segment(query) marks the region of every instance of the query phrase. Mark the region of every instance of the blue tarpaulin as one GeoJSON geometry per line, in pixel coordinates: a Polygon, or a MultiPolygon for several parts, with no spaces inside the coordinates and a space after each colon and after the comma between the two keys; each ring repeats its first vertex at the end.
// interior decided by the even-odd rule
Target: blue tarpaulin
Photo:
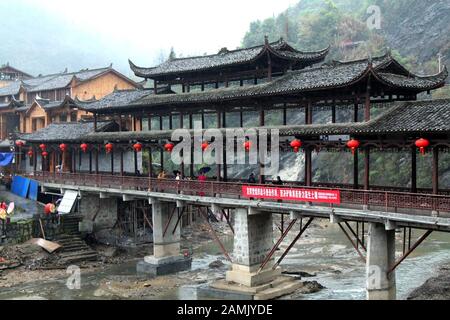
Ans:
{"type": "Polygon", "coordinates": [[[30,185],[30,179],[24,178],[20,176],[14,176],[12,180],[11,188],[11,192],[21,197],[26,198],[28,194],[28,190],[30,185]]]}
{"type": "Polygon", "coordinates": [[[0,167],[9,166],[14,158],[14,154],[12,153],[0,153],[0,167]]]}
{"type": "Polygon", "coordinates": [[[38,193],[38,182],[33,180],[30,180],[29,189],[28,197],[29,199],[37,201],[38,193]]]}

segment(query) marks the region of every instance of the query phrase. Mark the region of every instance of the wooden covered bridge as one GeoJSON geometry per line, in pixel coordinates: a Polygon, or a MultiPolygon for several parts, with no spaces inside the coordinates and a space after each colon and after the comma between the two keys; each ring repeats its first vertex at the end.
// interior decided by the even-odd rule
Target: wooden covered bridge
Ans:
{"type": "MultiPolygon", "coordinates": [[[[237,292],[240,283],[255,298],[268,298],[295,290],[295,284],[278,280],[280,272],[279,264],[315,218],[327,218],[341,227],[367,266],[367,283],[368,299],[395,299],[395,269],[433,230],[450,232],[450,185],[440,183],[440,173],[448,170],[447,152],[450,146],[450,100],[423,100],[434,90],[444,85],[448,74],[446,69],[433,76],[417,76],[402,66],[388,53],[380,57],[345,62],[333,61],[318,65],[325,59],[328,49],[315,52],[300,52],[281,40],[252,48],[230,51],[224,49],[216,55],[169,60],[156,68],[141,68],[129,62],[137,76],[154,80],[154,91],[118,91],[98,101],[78,102],[79,107],[95,115],[91,122],[53,124],[43,130],[17,137],[18,152],[25,154],[18,163],[18,170],[41,183],[42,190],[77,190],[83,198],[96,198],[111,203],[113,198],[128,202],[144,199],[149,201],[153,214],[154,255],[138,265],[139,271],[157,274],[189,268],[190,260],[180,255],[180,219],[187,205],[201,207],[204,211],[223,212],[228,219],[233,214],[234,224],[230,224],[235,235],[234,254],[223,253],[234,263],[225,282],[212,285],[219,292],[237,292]],[[280,139],[279,150],[282,155],[301,150],[296,157],[301,160],[304,174],[301,179],[284,181],[284,185],[272,185],[272,178],[263,175],[263,164],[253,168],[259,181],[251,184],[231,164],[224,162],[214,165],[208,181],[195,181],[199,166],[190,160],[176,167],[171,161],[170,152],[181,141],[171,138],[175,130],[183,128],[194,134],[198,122],[204,131],[213,127],[223,134],[232,129],[253,128],[258,134],[267,129],[276,129],[280,139]],[[398,168],[408,172],[408,183],[403,186],[384,186],[376,183],[377,175],[371,175],[372,160],[384,152],[404,154],[398,168]],[[318,181],[314,175],[314,158],[323,153],[334,154],[330,161],[345,157],[351,163],[350,178],[345,181],[318,181]],[[427,231],[415,244],[404,247],[402,258],[395,260],[395,230],[403,230],[405,244],[411,227],[427,231]],[[298,219],[308,219],[294,241],[275,263],[273,255],[298,219]],[[273,242],[273,213],[291,217],[281,228],[281,238],[273,242]],[[185,179],[156,179],[161,170],[179,170],[185,179]],[[268,286],[281,287],[272,294],[264,294],[268,286]],[[417,179],[425,174],[430,179],[417,179]]],[[[223,139],[223,145],[238,147],[236,140],[223,139]]],[[[246,144],[246,150],[258,147],[259,139],[255,145],[246,144]]]]}

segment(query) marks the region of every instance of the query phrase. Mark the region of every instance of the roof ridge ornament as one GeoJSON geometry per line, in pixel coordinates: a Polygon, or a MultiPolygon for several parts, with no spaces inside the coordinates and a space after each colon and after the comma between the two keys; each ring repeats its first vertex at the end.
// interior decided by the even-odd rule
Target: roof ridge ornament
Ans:
{"type": "Polygon", "coordinates": [[[269,46],[269,39],[267,34],[266,36],[265,34],[264,39],[265,46],[269,46]]]}

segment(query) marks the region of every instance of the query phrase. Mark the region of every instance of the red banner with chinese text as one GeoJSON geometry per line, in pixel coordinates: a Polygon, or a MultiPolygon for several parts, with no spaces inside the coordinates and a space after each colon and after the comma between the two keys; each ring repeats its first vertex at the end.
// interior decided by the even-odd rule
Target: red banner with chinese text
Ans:
{"type": "Polygon", "coordinates": [[[242,196],[248,198],[271,199],[280,200],[299,201],[323,203],[337,204],[341,204],[340,191],[338,190],[327,190],[311,189],[289,188],[254,186],[242,186],[242,196]]]}

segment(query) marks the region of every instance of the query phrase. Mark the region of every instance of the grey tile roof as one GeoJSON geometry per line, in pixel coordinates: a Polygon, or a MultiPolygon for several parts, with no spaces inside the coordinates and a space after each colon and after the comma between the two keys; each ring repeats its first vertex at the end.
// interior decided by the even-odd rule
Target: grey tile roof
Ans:
{"type": "MultiPolygon", "coordinates": [[[[443,100],[426,101],[400,102],[390,109],[386,111],[379,116],[367,122],[349,123],[323,124],[302,125],[255,128],[257,130],[275,128],[279,130],[281,136],[305,136],[328,135],[373,135],[395,133],[402,134],[421,133],[419,134],[444,133],[450,134],[450,99],[441,99],[443,100]]],[[[83,138],[84,141],[96,142],[111,141],[132,141],[136,140],[145,141],[159,139],[169,139],[174,131],[168,130],[162,131],[124,132],[116,132],[90,133],[83,138]]],[[[227,129],[220,129],[224,131],[227,129]]]]}
{"type": "MultiPolygon", "coordinates": [[[[127,104],[116,104],[103,112],[110,112],[112,108],[117,109],[134,109],[158,106],[196,103],[200,104],[254,97],[267,97],[271,96],[307,92],[347,86],[360,80],[370,73],[386,85],[402,89],[407,89],[418,92],[434,89],[444,84],[448,74],[446,68],[438,75],[426,77],[420,77],[413,75],[408,77],[400,75],[386,73],[383,68],[395,61],[388,54],[371,60],[367,59],[345,62],[336,62],[329,64],[325,64],[319,67],[289,72],[285,75],[270,82],[258,85],[250,86],[224,88],[206,91],[177,94],[155,95],[148,95],[127,104]]],[[[92,109],[86,108],[86,110],[99,111],[92,109]]]]}
{"type": "Polygon", "coordinates": [[[115,70],[110,67],[106,67],[97,69],[89,70],[88,69],[70,73],[66,72],[42,76],[12,83],[6,87],[0,89],[0,96],[7,96],[14,95],[18,94],[21,85],[26,88],[28,92],[39,92],[43,91],[50,90],[60,89],[68,87],[74,77],[80,81],[85,81],[96,77],[110,70],[115,70]]]}
{"type": "Polygon", "coordinates": [[[22,103],[13,99],[9,102],[5,103],[1,103],[0,105],[0,109],[6,109],[11,107],[15,107],[16,109],[16,110],[21,107],[22,107],[22,103]]]}
{"type": "MultiPolygon", "coordinates": [[[[66,122],[64,123],[53,123],[48,126],[33,133],[25,134],[20,134],[19,138],[24,140],[28,142],[65,142],[76,141],[94,131],[94,122],[66,122]]],[[[114,126],[114,122],[98,122],[97,127],[99,131],[106,130],[114,126]]]]}
{"type": "Polygon", "coordinates": [[[301,52],[291,47],[284,41],[281,38],[278,42],[271,43],[267,46],[263,45],[248,48],[229,51],[227,50],[222,50],[217,54],[184,58],[180,58],[169,60],[154,68],[146,68],[138,67],[130,61],[130,66],[137,77],[149,78],[173,74],[196,71],[205,71],[205,70],[252,62],[266,53],[268,50],[279,57],[298,62],[304,62],[308,61],[315,62],[323,61],[329,51],[329,48],[314,52],[301,52]]]}
{"type": "Polygon", "coordinates": [[[134,90],[117,90],[101,99],[93,101],[84,101],[76,100],[76,104],[82,109],[91,110],[98,110],[111,108],[117,106],[125,105],[137,100],[145,96],[153,93],[153,90],[145,90],[138,89],[134,90]]]}
{"type": "Polygon", "coordinates": [[[22,83],[21,81],[15,81],[4,87],[0,88],[0,97],[16,95],[18,94],[21,87],[22,83]]]}
{"type": "Polygon", "coordinates": [[[34,86],[28,92],[38,92],[42,91],[58,89],[68,87],[73,78],[77,78],[81,81],[85,81],[92,78],[97,76],[111,69],[108,67],[104,68],[90,70],[83,70],[78,72],[68,73],[64,73],[58,74],[43,82],[34,86]]]}

